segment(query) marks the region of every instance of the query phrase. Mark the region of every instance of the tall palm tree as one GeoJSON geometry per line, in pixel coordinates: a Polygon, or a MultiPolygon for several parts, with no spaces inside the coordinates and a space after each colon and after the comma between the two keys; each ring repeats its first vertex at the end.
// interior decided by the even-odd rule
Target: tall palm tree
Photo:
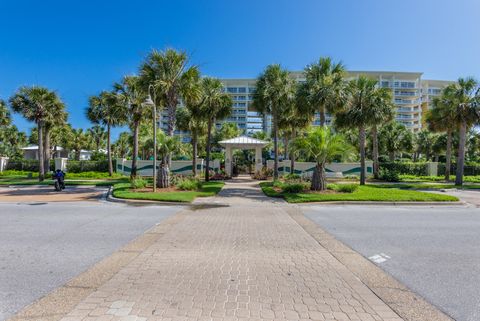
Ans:
{"type": "Polygon", "coordinates": [[[205,117],[207,124],[206,161],[205,176],[205,180],[209,182],[210,159],[212,139],[212,130],[216,121],[226,118],[231,114],[231,107],[233,103],[231,97],[227,94],[223,92],[223,85],[220,80],[207,77],[202,79],[201,86],[201,94],[200,113],[205,117]]]}
{"type": "Polygon", "coordinates": [[[4,101],[0,99],[0,126],[6,126],[10,124],[11,122],[11,115],[9,110],[5,102],[6,101],[4,101]]]}
{"type": "Polygon", "coordinates": [[[64,115],[64,110],[65,106],[56,93],[47,89],[47,88],[36,86],[30,87],[21,87],[10,99],[10,103],[14,112],[22,114],[27,120],[32,121],[37,125],[38,141],[39,171],[39,181],[43,181],[45,176],[45,164],[44,141],[43,143],[45,123],[53,121],[52,120],[59,115],[64,115]]]}
{"type": "Polygon", "coordinates": [[[326,112],[335,113],[343,104],[344,83],[345,69],[344,65],[340,62],[334,63],[330,57],[321,57],[318,62],[308,65],[305,69],[305,73],[306,81],[302,84],[300,89],[301,95],[311,108],[311,112],[318,112],[320,119],[320,125],[325,127],[326,121],[326,112]]]}
{"type": "Polygon", "coordinates": [[[97,96],[91,96],[89,99],[89,105],[86,110],[87,117],[93,124],[100,124],[107,127],[107,151],[109,171],[109,175],[113,176],[113,168],[111,148],[111,128],[123,125],[126,123],[127,110],[124,105],[120,102],[117,94],[111,92],[103,91],[97,96]]]}
{"type": "Polygon", "coordinates": [[[121,132],[117,140],[112,144],[112,148],[116,157],[122,158],[126,158],[127,156],[130,152],[130,134],[127,132],[121,132]]]}
{"type": "Polygon", "coordinates": [[[379,88],[377,88],[377,80],[361,76],[356,79],[350,81],[347,87],[348,99],[344,109],[336,114],[335,121],[336,126],[349,128],[355,127],[358,129],[359,137],[360,162],[361,166],[360,180],[360,184],[364,185],[366,180],[365,169],[365,160],[366,156],[365,150],[366,132],[367,128],[375,124],[377,120],[375,116],[377,109],[379,98],[379,88]]]}
{"type": "Polygon", "coordinates": [[[445,180],[449,182],[450,178],[451,164],[453,133],[457,130],[458,126],[455,121],[455,109],[451,101],[451,97],[447,95],[448,91],[443,90],[440,97],[435,97],[432,102],[434,108],[427,112],[426,119],[429,130],[436,132],[446,132],[447,136],[446,149],[445,180]]]}
{"type": "Polygon", "coordinates": [[[311,129],[305,136],[301,136],[295,139],[292,146],[295,150],[299,150],[306,154],[307,157],[313,159],[316,163],[311,182],[311,190],[322,191],[326,189],[327,187],[325,172],[325,165],[339,156],[346,157],[350,156],[352,150],[351,148],[342,135],[334,133],[331,128],[322,126],[311,129]]]}
{"type": "Polygon", "coordinates": [[[168,124],[166,133],[169,137],[174,135],[175,125],[176,110],[181,100],[191,100],[192,98],[199,97],[201,92],[199,84],[200,73],[197,66],[191,66],[186,52],[167,49],[163,51],[154,50],[150,53],[141,67],[140,74],[145,87],[152,85],[155,91],[156,104],[159,106],[165,106],[168,114],[168,124]]]}
{"type": "Polygon", "coordinates": [[[52,155],[51,146],[51,132],[54,128],[59,127],[65,125],[67,120],[68,114],[63,110],[58,110],[55,114],[51,114],[49,118],[45,121],[43,134],[44,136],[43,140],[44,146],[43,150],[44,154],[44,160],[45,164],[44,167],[45,175],[49,170],[50,164],[50,160],[52,155]]]}
{"type": "Polygon", "coordinates": [[[379,150],[378,127],[381,123],[382,124],[389,122],[394,118],[395,114],[395,105],[392,99],[392,91],[387,88],[376,88],[374,96],[374,101],[372,105],[371,116],[372,116],[371,121],[372,149],[373,166],[373,170],[374,178],[379,179],[379,150]]]}
{"type": "Polygon", "coordinates": [[[74,156],[75,160],[79,161],[80,160],[81,152],[82,149],[86,149],[89,143],[87,133],[82,129],[81,128],[77,129],[72,128],[70,140],[68,145],[70,149],[74,151],[74,156]]]}
{"type": "Polygon", "coordinates": [[[185,108],[178,108],[176,118],[177,126],[180,130],[189,132],[191,136],[192,154],[192,168],[193,176],[197,176],[197,168],[198,146],[198,141],[199,137],[205,134],[207,130],[207,123],[204,117],[201,112],[200,104],[187,104],[185,108]]]}
{"type": "Polygon", "coordinates": [[[395,121],[393,121],[381,127],[379,131],[379,137],[380,145],[384,151],[388,154],[390,162],[394,162],[396,153],[411,151],[413,147],[413,136],[412,132],[407,129],[404,124],[395,121]]]}
{"type": "Polygon", "coordinates": [[[128,119],[129,125],[133,133],[133,152],[132,159],[131,178],[135,178],[137,174],[137,162],[139,151],[139,127],[141,122],[152,117],[151,111],[143,106],[143,103],[147,96],[145,89],[142,85],[140,77],[136,76],[125,76],[121,83],[116,83],[114,87],[120,98],[120,102],[124,104],[126,110],[128,110],[128,119]]]}
{"type": "Polygon", "coordinates": [[[266,67],[263,73],[257,78],[256,89],[253,99],[253,107],[263,115],[272,115],[272,129],[274,144],[274,180],[277,180],[279,176],[278,169],[278,144],[279,122],[285,111],[289,110],[295,99],[296,87],[296,83],[288,71],[277,64],[273,64],[266,67]]]}
{"type": "Polygon", "coordinates": [[[455,122],[459,127],[459,139],[455,185],[459,186],[463,186],[463,180],[465,157],[466,136],[469,128],[474,124],[478,124],[480,119],[480,90],[478,82],[472,78],[461,78],[454,84],[450,85],[445,88],[445,94],[449,97],[451,103],[455,109],[455,122]]]}

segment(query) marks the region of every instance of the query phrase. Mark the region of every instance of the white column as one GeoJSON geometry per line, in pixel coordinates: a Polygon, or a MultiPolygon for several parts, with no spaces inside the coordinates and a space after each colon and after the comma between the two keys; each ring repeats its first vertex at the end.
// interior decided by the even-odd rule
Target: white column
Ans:
{"type": "Polygon", "coordinates": [[[5,169],[9,158],[7,157],[0,157],[0,172],[3,172],[5,169]]]}
{"type": "Polygon", "coordinates": [[[227,177],[231,177],[232,175],[232,150],[230,146],[226,146],[225,153],[225,172],[227,177]]]}
{"type": "Polygon", "coordinates": [[[255,149],[255,172],[260,171],[261,171],[263,166],[262,161],[262,148],[259,146],[258,145],[255,149]]]}
{"type": "Polygon", "coordinates": [[[54,159],[55,165],[55,170],[60,169],[60,170],[65,172],[67,167],[67,158],[56,158],[54,159]]]}

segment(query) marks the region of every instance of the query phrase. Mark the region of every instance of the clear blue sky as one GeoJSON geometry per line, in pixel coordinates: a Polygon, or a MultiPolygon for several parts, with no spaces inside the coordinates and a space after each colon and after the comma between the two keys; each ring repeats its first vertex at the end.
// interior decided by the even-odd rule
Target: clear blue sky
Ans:
{"type": "MultiPolygon", "coordinates": [[[[0,98],[6,99],[21,85],[43,85],[57,91],[66,103],[73,126],[86,128],[90,125],[83,115],[88,96],[108,88],[123,75],[135,73],[141,61],[152,48],[172,47],[189,51],[194,63],[200,65],[203,74],[219,77],[256,77],[267,64],[279,63],[292,70],[300,70],[307,64],[325,55],[341,60],[352,70],[422,71],[425,78],[453,80],[461,76],[474,76],[480,79],[480,1],[476,0],[271,0],[218,1],[212,0],[129,1],[125,0],[65,1],[1,0],[0,8],[0,98]]],[[[14,122],[24,131],[32,126],[17,115],[14,122]]]]}

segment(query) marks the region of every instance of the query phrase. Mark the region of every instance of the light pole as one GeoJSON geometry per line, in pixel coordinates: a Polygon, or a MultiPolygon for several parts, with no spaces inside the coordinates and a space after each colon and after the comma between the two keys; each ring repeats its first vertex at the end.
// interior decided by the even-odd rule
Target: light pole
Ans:
{"type": "MultiPolygon", "coordinates": [[[[153,89],[154,89],[153,85],[149,85],[148,90],[148,96],[143,104],[146,107],[153,107],[153,161],[153,192],[156,192],[157,169],[157,138],[156,134],[157,128],[156,117],[157,119],[156,105],[150,94],[152,88],[153,89]]],[[[153,93],[154,95],[154,90],[153,93]]]]}

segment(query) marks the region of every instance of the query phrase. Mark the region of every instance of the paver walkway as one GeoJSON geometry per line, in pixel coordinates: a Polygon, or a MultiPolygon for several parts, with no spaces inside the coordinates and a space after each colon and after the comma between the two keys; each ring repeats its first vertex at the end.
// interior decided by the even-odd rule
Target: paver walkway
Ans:
{"type": "Polygon", "coordinates": [[[220,202],[231,206],[181,212],[183,218],[162,237],[106,283],[79,304],[61,321],[147,321],[170,320],[381,320],[397,321],[402,320],[349,271],[297,224],[281,207],[288,205],[268,203],[255,183],[239,180],[228,182],[218,198],[220,202]],[[241,202],[242,194],[250,196],[241,202]]]}
{"type": "Polygon", "coordinates": [[[104,195],[108,189],[106,188],[86,186],[69,186],[64,190],[60,192],[54,191],[54,186],[13,186],[11,187],[0,187],[0,202],[63,202],[86,201],[96,201],[104,195]]]}

